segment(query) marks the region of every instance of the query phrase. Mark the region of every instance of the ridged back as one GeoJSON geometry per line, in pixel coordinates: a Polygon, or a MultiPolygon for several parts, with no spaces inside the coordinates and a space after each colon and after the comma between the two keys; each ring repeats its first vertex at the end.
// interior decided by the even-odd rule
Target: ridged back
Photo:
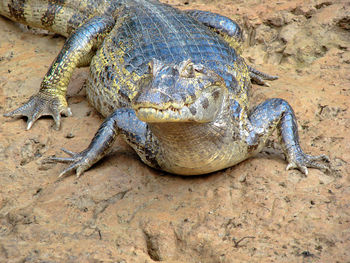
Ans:
{"type": "Polygon", "coordinates": [[[104,115],[109,114],[113,105],[117,107],[130,107],[129,101],[136,93],[135,86],[140,77],[148,72],[148,63],[154,58],[166,63],[178,63],[188,59],[197,64],[202,64],[208,67],[223,77],[228,87],[234,90],[237,85],[236,79],[228,68],[233,67],[237,57],[236,53],[219,35],[186,14],[170,6],[154,1],[146,1],[136,0],[126,2],[116,13],[116,25],[110,34],[106,38],[102,47],[94,58],[91,70],[91,78],[88,85],[93,90],[90,99],[95,100],[100,100],[102,90],[109,98],[103,97],[110,106],[108,111],[103,110],[106,106],[97,106],[106,101],[94,103],[96,107],[101,109],[104,115]]]}

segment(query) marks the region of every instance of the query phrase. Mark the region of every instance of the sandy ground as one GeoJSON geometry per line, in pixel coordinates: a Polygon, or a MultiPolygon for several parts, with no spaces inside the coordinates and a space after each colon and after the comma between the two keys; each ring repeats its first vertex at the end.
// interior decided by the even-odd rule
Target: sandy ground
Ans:
{"type": "Polygon", "coordinates": [[[75,72],[69,88],[68,101],[75,116],[63,119],[61,131],[52,130],[53,119],[43,118],[29,131],[25,131],[25,121],[2,118],[2,113],[19,106],[38,90],[42,78],[64,42],[63,38],[38,32],[27,31],[4,18],[0,19],[0,262],[198,262],[350,262],[350,122],[350,6],[348,1],[265,1],[259,0],[237,1],[167,1],[179,8],[209,10],[220,13],[237,20],[245,30],[246,42],[244,56],[249,63],[266,72],[279,75],[280,79],[270,83],[271,87],[253,86],[253,105],[272,97],[284,98],[292,105],[298,118],[301,143],[306,152],[317,154],[325,153],[331,158],[332,171],[327,173],[311,168],[307,177],[296,170],[285,171],[286,163],[277,144],[273,142],[260,154],[234,167],[206,176],[185,178],[156,171],[144,165],[125,143],[118,141],[112,153],[78,179],[73,176],[58,180],[57,176],[65,166],[61,164],[47,164],[42,161],[53,154],[62,155],[59,148],[64,147],[78,152],[86,147],[102,120],[101,116],[87,103],[82,85],[88,69],[80,69],[75,72]]]}

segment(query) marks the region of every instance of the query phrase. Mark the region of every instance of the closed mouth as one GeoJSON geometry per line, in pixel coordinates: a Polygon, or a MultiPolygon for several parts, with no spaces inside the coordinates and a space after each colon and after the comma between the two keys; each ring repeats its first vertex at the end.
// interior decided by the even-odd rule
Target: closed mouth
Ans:
{"type": "Polygon", "coordinates": [[[135,112],[137,116],[141,121],[150,122],[170,122],[183,121],[187,120],[188,115],[186,114],[188,111],[188,107],[185,106],[179,109],[172,107],[171,107],[164,109],[160,109],[152,107],[138,107],[135,111],[135,112]]]}

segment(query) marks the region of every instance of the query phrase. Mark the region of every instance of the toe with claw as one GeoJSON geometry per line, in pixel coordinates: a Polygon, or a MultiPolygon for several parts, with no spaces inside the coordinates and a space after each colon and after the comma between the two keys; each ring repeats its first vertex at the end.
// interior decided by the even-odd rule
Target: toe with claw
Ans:
{"type": "Polygon", "coordinates": [[[253,82],[259,85],[266,86],[270,86],[268,82],[265,81],[268,80],[274,80],[278,79],[278,76],[270,75],[266,73],[260,71],[248,65],[248,67],[249,75],[252,81],[253,82]]]}
{"type": "Polygon", "coordinates": [[[61,115],[70,116],[72,115],[71,111],[67,104],[66,100],[54,97],[54,98],[41,93],[38,93],[30,98],[24,105],[10,112],[4,114],[5,117],[10,117],[23,116],[27,117],[27,125],[26,129],[29,130],[37,119],[38,119],[42,116],[53,116],[55,123],[55,129],[59,129],[61,121],[61,115]]]}
{"type": "Polygon", "coordinates": [[[61,150],[71,156],[69,157],[59,157],[53,156],[48,158],[47,160],[49,161],[65,163],[71,163],[71,165],[70,165],[60,173],[59,178],[60,178],[67,175],[71,172],[75,170],[76,172],[76,176],[79,178],[83,173],[85,171],[90,168],[91,165],[88,157],[89,157],[86,150],[82,151],[83,152],[77,153],[73,152],[63,148],[61,150]]]}
{"type": "Polygon", "coordinates": [[[324,155],[320,155],[316,156],[309,155],[302,152],[299,152],[295,157],[290,160],[288,166],[287,164],[286,170],[295,169],[299,169],[302,173],[306,175],[308,174],[308,169],[306,168],[314,168],[329,171],[330,169],[329,165],[324,164],[326,163],[329,164],[330,160],[328,156],[324,155]]]}

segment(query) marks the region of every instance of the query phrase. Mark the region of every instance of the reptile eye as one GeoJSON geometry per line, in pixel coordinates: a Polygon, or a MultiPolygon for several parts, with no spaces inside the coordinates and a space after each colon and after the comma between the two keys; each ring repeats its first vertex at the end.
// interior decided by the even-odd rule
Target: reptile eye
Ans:
{"type": "Polygon", "coordinates": [[[179,66],[177,67],[180,73],[180,76],[184,78],[193,78],[194,76],[194,65],[189,58],[188,60],[181,62],[179,66]]]}
{"type": "Polygon", "coordinates": [[[202,73],[204,70],[204,66],[199,64],[200,65],[193,65],[193,67],[194,71],[202,73]]]}
{"type": "Polygon", "coordinates": [[[156,76],[161,69],[162,68],[165,66],[164,63],[158,60],[153,58],[149,63],[148,66],[149,66],[149,70],[150,74],[153,74],[151,75],[156,76]]]}
{"type": "Polygon", "coordinates": [[[191,62],[188,63],[188,64],[183,67],[180,76],[186,78],[193,78],[195,77],[195,73],[204,73],[205,71],[205,69],[203,65],[199,64],[194,64],[191,62]]]}
{"type": "Polygon", "coordinates": [[[194,68],[192,63],[190,64],[189,64],[182,70],[181,75],[182,77],[189,78],[193,78],[194,76],[194,68]]]}

